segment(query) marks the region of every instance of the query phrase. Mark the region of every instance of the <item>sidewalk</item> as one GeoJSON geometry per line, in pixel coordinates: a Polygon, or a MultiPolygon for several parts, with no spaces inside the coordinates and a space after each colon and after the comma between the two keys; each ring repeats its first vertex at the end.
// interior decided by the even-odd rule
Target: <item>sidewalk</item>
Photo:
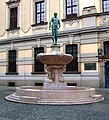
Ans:
{"type": "Polygon", "coordinates": [[[5,100],[4,97],[14,92],[15,92],[15,88],[10,87],[0,86],[0,120],[109,120],[109,89],[97,89],[97,93],[101,94],[104,96],[105,100],[101,102],[92,104],[82,105],[77,105],[63,106],[41,105],[23,104],[11,102],[5,100]]]}

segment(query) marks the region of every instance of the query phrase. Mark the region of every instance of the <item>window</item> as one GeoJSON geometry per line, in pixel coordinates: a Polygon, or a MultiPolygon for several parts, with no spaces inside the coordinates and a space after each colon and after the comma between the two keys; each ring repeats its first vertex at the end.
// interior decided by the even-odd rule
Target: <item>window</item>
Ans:
{"type": "Polygon", "coordinates": [[[11,8],[10,11],[10,29],[18,28],[17,27],[17,7],[13,8],[11,8]]]}
{"type": "Polygon", "coordinates": [[[77,72],[78,70],[78,62],[77,55],[78,51],[77,53],[78,47],[77,49],[77,44],[74,44],[70,45],[66,45],[66,54],[71,54],[73,57],[73,59],[70,63],[66,65],[66,72],[77,72]]]}
{"type": "Polygon", "coordinates": [[[109,12],[109,0],[103,0],[103,12],[109,12]]]}
{"type": "Polygon", "coordinates": [[[104,55],[105,57],[109,57],[109,42],[107,41],[108,42],[104,42],[104,55]]]}
{"type": "Polygon", "coordinates": [[[36,5],[36,24],[44,23],[45,21],[45,2],[43,1],[39,1],[41,2],[36,2],[35,7],[36,5]]]}
{"type": "Polygon", "coordinates": [[[77,0],[66,0],[66,18],[73,18],[77,17],[77,0]]]}
{"type": "Polygon", "coordinates": [[[44,64],[37,59],[36,56],[40,53],[44,53],[44,47],[40,47],[38,48],[34,48],[34,72],[44,72],[44,64]]]}
{"type": "Polygon", "coordinates": [[[8,72],[11,73],[16,73],[16,50],[12,50],[8,51],[8,72]]]}

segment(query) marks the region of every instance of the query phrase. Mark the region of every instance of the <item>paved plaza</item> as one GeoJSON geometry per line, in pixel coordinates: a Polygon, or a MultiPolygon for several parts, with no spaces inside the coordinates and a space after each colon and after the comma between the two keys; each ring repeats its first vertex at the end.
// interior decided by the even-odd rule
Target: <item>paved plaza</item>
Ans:
{"type": "Polygon", "coordinates": [[[105,100],[99,103],[90,104],[84,105],[65,105],[67,106],[59,105],[42,105],[24,104],[17,103],[11,102],[5,100],[4,97],[14,92],[15,92],[15,88],[10,87],[0,86],[0,120],[109,120],[109,89],[97,89],[97,93],[101,94],[104,96],[105,100]]]}

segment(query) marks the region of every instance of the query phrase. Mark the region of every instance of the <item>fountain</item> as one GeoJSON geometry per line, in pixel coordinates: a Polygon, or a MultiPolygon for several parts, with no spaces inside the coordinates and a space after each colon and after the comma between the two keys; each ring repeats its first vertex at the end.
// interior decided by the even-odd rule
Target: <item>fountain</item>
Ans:
{"type": "MultiPolygon", "coordinates": [[[[49,53],[41,53],[37,55],[37,57],[42,63],[46,65],[46,69],[47,71],[48,77],[45,79],[43,88],[41,89],[37,89],[37,87],[33,86],[26,86],[16,87],[16,93],[10,95],[5,97],[6,99],[11,101],[24,103],[43,104],[82,104],[98,102],[104,100],[103,96],[95,94],[95,88],[78,87],[76,86],[68,87],[66,81],[64,80],[63,73],[66,64],[68,64],[73,58],[73,56],[69,54],[65,54],[60,51],[60,46],[61,45],[57,44],[57,33],[58,32],[54,31],[55,33],[52,34],[53,45],[51,47],[51,52],[49,53]]],[[[56,16],[55,16],[58,23],[60,23],[56,16]]],[[[56,15],[55,13],[54,15],[56,15]]],[[[52,21],[53,23],[53,20],[52,21]]]]}

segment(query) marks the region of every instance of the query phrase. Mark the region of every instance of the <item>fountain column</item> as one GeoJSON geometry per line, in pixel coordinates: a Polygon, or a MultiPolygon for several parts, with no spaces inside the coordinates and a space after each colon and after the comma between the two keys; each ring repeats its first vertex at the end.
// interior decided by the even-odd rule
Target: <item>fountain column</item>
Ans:
{"type": "Polygon", "coordinates": [[[73,58],[71,55],[65,54],[60,51],[60,45],[56,44],[51,46],[51,52],[49,53],[42,54],[44,53],[42,53],[37,56],[40,61],[44,64],[46,64],[46,68],[48,76],[44,83],[44,89],[65,89],[67,88],[67,84],[65,80],[64,81],[63,73],[65,66],[65,65],[69,63],[73,58]]]}

